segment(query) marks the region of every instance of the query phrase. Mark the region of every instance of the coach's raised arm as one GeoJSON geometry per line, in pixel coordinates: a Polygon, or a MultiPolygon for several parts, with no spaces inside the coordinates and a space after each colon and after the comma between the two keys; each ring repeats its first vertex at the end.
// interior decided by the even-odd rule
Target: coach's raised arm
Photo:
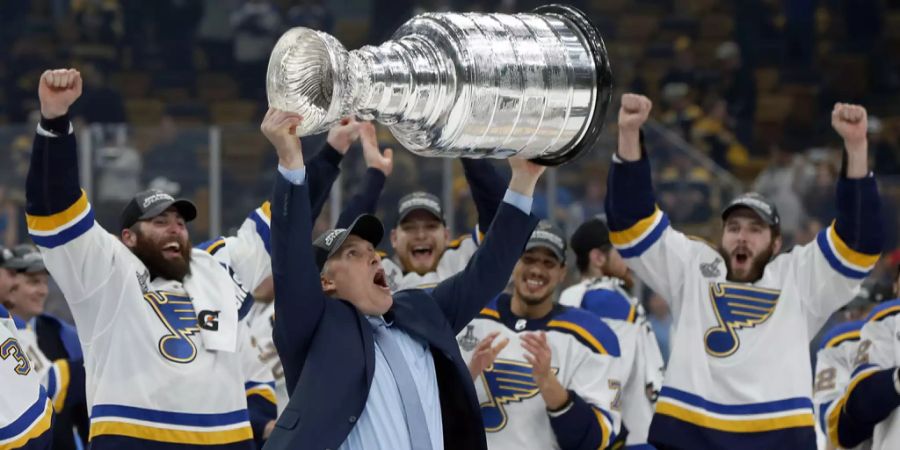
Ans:
{"type": "Polygon", "coordinates": [[[414,289],[392,295],[375,249],[385,233],[381,222],[372,215],[360,215],[348,228],[330,230],[312,243],[307,178],[299,143],[289,131],[303,120],[299,116],[276,111],[262,130],[278,150],[279,170],[272,201],[272,262],[277,302],[274,338],[284,366],[287,387],[291,399],[265,448],[281,449],[306,448],[486,449],[479,408],[469,372],[458,350],[455,335],[502,289],[538,220],[530,214],[533,190],[544,168],[523,160],[510,161],[514,172],[504,199],[483,243],[465,270],[429,291],[414,289]]]}

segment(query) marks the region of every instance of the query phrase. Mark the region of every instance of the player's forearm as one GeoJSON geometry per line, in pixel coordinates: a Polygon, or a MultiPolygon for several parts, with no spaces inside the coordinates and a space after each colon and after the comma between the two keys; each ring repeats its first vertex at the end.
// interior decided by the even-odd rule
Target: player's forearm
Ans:
{"type": "Polygon", "coordinates": [[[881,253],[883,244],[883,230],[881,218],[881,204],[876,179],[867,176],[862,178],[840,177],[837,183],[836,190],[837,214],[834,226],[836,233],[845,244],[853,251],[867,255],[877,255],[881,253]]]}
{"type": "Polygon", "coordinates": [[[564,408],[570,400],[569,392],[561,385],[555,376],[552,376],[540,386],[540,393],[549,411],[558,411],[564,408]]]}
{"type": "Polygon", "coordinates": [[[378,201],[383,190],[386,178],[382,171],[374,168],[370,168],[366,170],[361,186],[358,191],[347,203],[340,216],[336,225],[337,228],[347,228],[359,215],[366,214],[374,214],[377,208],[378,201]]]}
{"type": "Polygon", "coordinates": [[[559,412],[549,412],[550,421],[559,446],[562,450],[576,450],[605,448],[614,438],[614,430],[610,429],[611,425],[604,414],[593,407],[576,393],[569,391],[570,403],[559,412]]]}
{"type": "Polygon", "coordinates": [[[621,231],[629,229],[638,222],[651,216],[655,212],[656,204],[652,183],[651,167],[647,158],[640,158],[633,161],[624,160],[619,156],[614,156],[609,172],[607,183],[608,192],[605,201],[605,206],[608,217],[609,226],[612,231],[621,231]]]}
{"type": "Polygon", "coordinates": [[[79,183],[78,158],[75,139],[68,116],[64,114],[54,119],[42,119],[34,141],[29,169],[26,180],[26,212],[31,215],[48,216],[64,211],[78,201],[82,194],[79,183]]]}
{"type": "Polygon", "coordinates": [[[502,176],[498,173],[490,161],[483,159],[469,159],[463,158],[462,162],[464,173],[470,188],[474,203],[478,213],[478,219],[479,231],[486,232],[492,221],[503,198],[506,188],[506,183],[502,176]]]}
{"type": "Polygon", "coordinates": [[[320,215],[325,203],[328,199],[333,185],[340,173],[339,165],[342,160],[344,155],[338,151],[327,142],[320,151],[306,162],[307,174],[308,174],[307,181],[309,192],[312,211],[312,219],[314,220],[320,215]]]}
{"type": "Polygon", "coordinates": [[[895,410],[900,406],[900,382],[897,378],[898,374],[898,368],[891,368],[877,371],[859,381],[851,390],[848,396],[845,408],[842,409],[842,414],[852,417],[853,421],[870,425],[874,425],[884,420],[895,410]]]}
{"type": "Polygon", "coordinates": [[[618,146],[617,153],[620,158],[625,161],[633,162],[641,159],[642,154],[640,142],[640,129],[628,129],[620,127],[618,134],[618,146]]]}
{"type": "Polygon", "coordinates": [[[864,139],[856,142],[845,141],[844,145],[847,151],[847,156],[846,176],[850,179],[860,179],[866,177],[869,171],[868,166],[868,148],[867,141],[864,139]]]}

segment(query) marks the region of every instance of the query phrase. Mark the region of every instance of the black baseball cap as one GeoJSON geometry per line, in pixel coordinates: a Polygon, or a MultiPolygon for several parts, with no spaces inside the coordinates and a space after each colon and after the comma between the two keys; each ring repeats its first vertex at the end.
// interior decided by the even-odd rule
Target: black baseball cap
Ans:
{"type": "Polygon", "coordinates": [[[163,213],[170,207],[174,206],[187,223],[196,218],[197,210],[195,206],[191,201],[184,199],[176,199],[167,193],[156,189],[151,189],[137,193],[125,207],[120,215],[121,229],[129,228],[139,221],[153,218],[163,213]]]}
{"type": "Polygon", "coordinates": [[[570,244],[576,256],[581,257],[588,254],[592,249],[606,249],[611,246],[610,231],[606,222],[601,217],[594,217],[581,224],[575,231],[570,240],[570,244]]]}
{"type": "Polygon", "coordinates": [[[20,244],[12,249],[12,258],[4,263],[4,267],[19,273],[35,273],[46,272],[47,270],[44,264],[42,256],[36,247],[29,244],[20,244]]]}
{"type": "Polygon", "coordinates": [[[444,218],[440,200],[437,196],[426,192],[419,191],[407,195],[401,198],[398,205],[398,216],[397,223],[401,223],[411,212],[418,210],[424,210],[435,216],[438,219],[444,222],[444,218]]]}
{"type": "Polygon", "coordinates": [[[769,200],[760,194],[753,192],[749,192],[741,195],[732,200],[726,208],[722,212],[721,217],[723,221],[735,210],[739,208],[747,208],[753,211],[766,223],[771,227],[780,227],[780,218],[776,206],[769,200]]]}
{"type": "Polygon", "coordinates": [[[352,224],[347,228],[332,229],[319,236],[313,243],[315,258],[318,269],[322,270],[327,260],[337,252],[350,235],[356,235],[371,243],[377,247],[383,238],[384,232],[384,228],[381,222],[377,217],[367,214],[363,214],[356,218],[352,224]]]}
{"type": "Polygon", "coordinates": [[[564,264],[566,260],[566,254],[567,246],[565,238],[561,231],[547,221],[541,221],[533,232],[526,245],[525,251],[540,247],[549,249],[557,257],[560,262],[564,264]]]}

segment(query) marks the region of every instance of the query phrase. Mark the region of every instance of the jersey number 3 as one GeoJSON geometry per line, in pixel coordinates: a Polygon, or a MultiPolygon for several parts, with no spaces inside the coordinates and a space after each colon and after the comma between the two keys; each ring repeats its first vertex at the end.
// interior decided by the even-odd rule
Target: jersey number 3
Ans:
{"type": "Polygon", "coordinates": [[[0,359],[5,360],[12,358],[18,363],[13,370],[16,374],[24,376],[29,374],[31,370],[31,365],[27,357],[21,348],[17,340],[10,337],[0,344],[0,359]]]}

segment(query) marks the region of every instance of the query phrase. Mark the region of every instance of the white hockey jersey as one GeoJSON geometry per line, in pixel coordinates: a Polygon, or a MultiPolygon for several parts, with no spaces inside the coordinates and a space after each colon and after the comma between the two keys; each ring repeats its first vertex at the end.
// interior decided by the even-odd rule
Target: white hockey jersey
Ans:
{"type": "Polygon", "coordinates": [[[835,441],[846,442],[856,442],[871,433],[871,449],[876,450],[892,450],[900,447],[900,390],[894,377],[894,373],[900,362],[900,300],[894,300],[880,304],[870,315],[861,329],[859,346],[855,360],[857,364],[845,392],[828,411],[829,436],[835,441]],[[850,426],[841,422],[847,421],[848,407],[849,402],[855,402],[863,407],[870,416],[881,416],[879,422],[859,427],[860,422],[850,426]]]}
{"type": "Polygon", "coordinates": [[[495,342],[508,338],[510,342],[493,363],[474,381],[487,434],[488,449],[496,450],[583,448],[604,448],[615,440],[621,422],[619,413],[625,370],[619,362],[620,349],[615,334],[599,319],[584,311],[556,305],[547,318],[528,320],[514,316],[510,309],[510,297],[504,294],[493,301],[457,336],[463,357],[468,363],[478,342],[493,331],[501,332],[495,342]],[[552,352],[551,366],[562,385],[576,396],[572,407],[556,415],[550,415],[531,374],[531,366],[524,357],[525,351],[519,342],[520,333],[545,330],[552,352]],[[590,424],[590,429],[579,428],[579,424],[590,424]]]}
{"type": "Polygon", "coordinates": [[[71,372],[69,361],[65,359],[61,359],[51,362],[39,347],[37,336],[33,329],[17,318],[13,318],[19,338],[19,344],[31,362],[33,371],[38,374],[41,383],[53,405],[54,412],[62,412],[68,397],[71,379],[71,372]]]}
{"type": "Polygon", "coordinates": [[[627,372],[622,390],[622,424],[629,431],[625,442],[629,447],[647,445],[648,433],[657,397],[663,382],[665,364],[655,336],[638,301],[625,291],[619,279],[605,277],[577,284],[564,291],[580,295],[570,295],[566,297],[560,297],[560,304],[583,309],[600,317],[615,333],[618,339],[621,351],[620,359],[627,372]]]}
{"type": "MultiPolygon", "coordinates": [[[[388,258],[382,258],[382,266],[392,292],[408,289],[420,288],[435,285],[463,270],[477,249],[478,243],[475,236],[469,235],[464,235],[448,245],[441,257],[435,270],[423,275],[413,272],[404,273],[403,269],[395,260],[388,258]]],[[[480,235],[476,230],[476,235],[480,235]]]]}
{"type": "MultiPolygon", "coordinates": [[[[828,416],[840,402],[836,402],[842,395],[849,384],[856,365],[863,321],[853,321],[840,324],[830,329],[823,335],[822,344],[817,353],[813,394],[813,398],[818,425],[834,448],[842,448],[836,438],[836,422],[832,422],[829,428],[828,416]]],[[[850,448],[854,450],[871,450],[871,440],[850,448]]]]}
{"type": "Polygon", "coordinates": [[[48,216],[28,215],[29,232],[43,254],[45,264],[70,305],[84,353],[87,382],[87,401],[91,419],[90,439],[94,450],[140,445],[140,440],[154,441],[157,449],[167,444],[224,445],[243,443],[245,448],[253,448],[247,395],[263,394],[274,403],[271,378],[253,379],[268,373],[267,369],[251,374],[241,348],[250,344],[248,329],[238,324],[238,310],[247,295],[238,280],[245,280],[248,286],[257,286],[271,271],[267,242],[269,212],[267,203],[252,213],[235,236],[214,241],[206,250],[192,249],[191,274],[182,282],[151,277],[145,265],[115,237],[105,231],[95,222],[86,196],[83,192],[76,202],[61,212],[48,216]],[[212,256],[218,249],[223,255],[212,256]]]}
{"type": "Polygon", "coordinates": [[[274,302],[264,303],[258,302],[253,305],[245,320],[250,330],[252,350],[253,355],[261,361],[270,371],[274,380],[274,390],[278,416],[283,411],[289,401],[282,364],[274,344],[273,334],[274,326],[274,302]]]}
{"type": "Polygon", "coordinates": [[[629,230],[611,233],[611,238],[631,269],[653,289],[669,301],[674,319],[671,356],[650,432],[651,441],[687,448],[816,448],[811,393],[812,381],[808,343],[832,313],[854,296],[862,277],[844,275],[847,270],[863,276],[874,266],[878,256],[859,254],[846,246],[831,226],[821,232],[816,242],[796,248],[773,259],[766,267],[762,279],[753,283],[736,283],[727,281],[724,261],[718,252],[703,242],[692,240],[671,228],[665,215],[657,209],[652,215],[629,230]]]}
{"type": "Polygon", "coordinates": [[[51,427],[53,416],[53,407],[51,401],[41,383],[40,375],[32,363],[19,339],[17,328],[9,312],[0,304],[0,449],[24,449],[28,450],[49,449],[52,439],[51,427]]]}

